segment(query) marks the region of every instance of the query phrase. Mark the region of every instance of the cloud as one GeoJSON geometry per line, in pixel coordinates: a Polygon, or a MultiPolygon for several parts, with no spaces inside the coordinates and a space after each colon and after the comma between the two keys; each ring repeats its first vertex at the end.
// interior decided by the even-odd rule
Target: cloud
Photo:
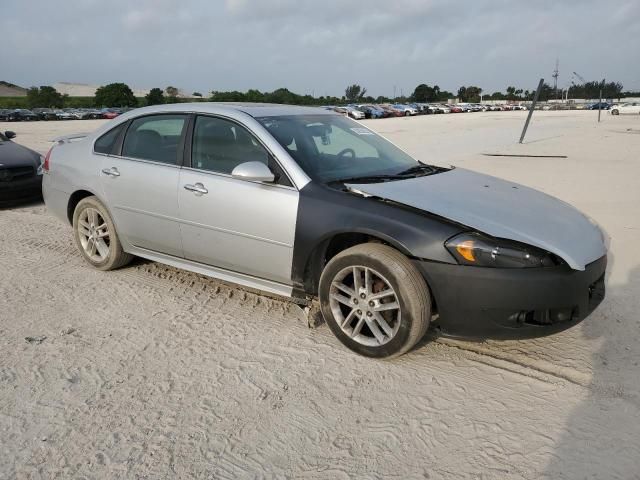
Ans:
{"type": "Polygon", "coordinates": [[[28,86],[67,81],[102,84],[120,80],[139,88],[173,85],[200,91],[256,88],[268,91],[283,86],[300,93],[341,94],[348,83],[359,82],[373,95],[392,94],[394,86],[407,92],[423,81],[453,91],[461,85],[477,84],[486,91],[504,90],[508,84],[531,90],[541,76],[550,80],[556,57],[560,59],[560,85],[567,83],[573,70],[590,79],[605,78],[622,82],[626,87],[640,89],[640,65],[631,57],[640,50],[640,4],[635,0],[579,0],[530,2],[525,0],[365,0],[345,2],[341,0],[137,0],[56,2],[34,0],[16,3],[0,17],[0,29],[6,42],[0,51],[1,79],[28,86]]]}

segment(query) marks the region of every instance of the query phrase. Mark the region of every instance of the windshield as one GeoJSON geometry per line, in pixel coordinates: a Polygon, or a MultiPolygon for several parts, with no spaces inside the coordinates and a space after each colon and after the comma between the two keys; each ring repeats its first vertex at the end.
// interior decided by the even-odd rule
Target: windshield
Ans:
{"type": "Polygon", "coordinates": [[[295,115],[289,116],[261,117],[257,119],[291,155],[301,167],[312,179],[326,183],[342,179],[383,175],[395,175],[415,167],[420,167],[420,163],[389,142],[362,125],[343,116],[335,115],[295,115]]]}

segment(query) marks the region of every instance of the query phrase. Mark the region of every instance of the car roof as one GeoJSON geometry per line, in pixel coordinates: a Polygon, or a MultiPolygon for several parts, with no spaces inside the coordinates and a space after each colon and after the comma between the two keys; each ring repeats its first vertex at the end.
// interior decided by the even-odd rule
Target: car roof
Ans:
{"type": "Polygon", "coordinates": [[[169,104],[139,108],[130,112],[137,116],[141,114],[158,113],[178,111],[186,111],[200,113],[220,113],[221,110],[240,111],[255,117],[285,116],[296,115],[334,115],[334,113],[321,107],[298,106],[281,104],[234,102],[194,102],[192,103],[183,103],[169,104]]]}

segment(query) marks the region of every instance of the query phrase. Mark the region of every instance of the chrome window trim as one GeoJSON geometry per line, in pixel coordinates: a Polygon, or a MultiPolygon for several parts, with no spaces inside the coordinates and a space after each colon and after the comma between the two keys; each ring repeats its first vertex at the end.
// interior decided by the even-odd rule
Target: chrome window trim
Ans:
{"type": "MultiPolygon", "coordinates": [[[[91,143],[112,128],[116,127],[120,124],[139,117],[157,114],[176,114],[211,115],[228,118],[236,121],[246,128],[262,142],[273,155],[290,179],[297,190],[302,190],[306,184],[310,183],[311,179],[302,168],[277,141],[263,125],[250,114],[245,112],[242,105],[232,106],[222,103],[218,106],[214,103],[207,102],[200,104],[168,104],[155,106],[143,107],[124,113],[112,121],[117,123],[112,126],[110,121],[97,129],[90,138],[91,143]]],[[[335,114],[319,110],[313,114],[335,115],[335,114]]],[[[117,155],[110,156],[119,157],[117,155]]]]}
{"type": "Polygon", "coordinates": [[[183,167],[180,165],[150,160],[131,157],[100,153],[94,152],[94,155],[97,155],[111,158],[120,159],[142,163],[146,163],[154,165],[169,167],[179,169],[183,167]]]}

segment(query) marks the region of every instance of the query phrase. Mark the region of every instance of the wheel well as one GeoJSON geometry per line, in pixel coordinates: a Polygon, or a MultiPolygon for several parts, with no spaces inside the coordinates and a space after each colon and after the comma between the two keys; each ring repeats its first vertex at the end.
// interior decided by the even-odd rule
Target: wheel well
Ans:
{"type": "Polygon", "coordinates": [[[341,252],[353,246],[365,243],[381,243],[395,247],[382,239],[368,234],[353,232],[335,234],[334,236],[321,242],[311,253],[306,265],[304,275],[304,283],[305,291],[313,295],[317,295],[320,276],[327,263],[335,256],[341,252]]]}
{"type": "Polygon", "coordinates": [[[71,225],[73,222],[73,217],[75,209],[78,203],[83,199],[90,196],[93,196],[93,193],[85,190],[78,190],[71,195],[68,203],[67,210],[67,217],[71,225]]]}

